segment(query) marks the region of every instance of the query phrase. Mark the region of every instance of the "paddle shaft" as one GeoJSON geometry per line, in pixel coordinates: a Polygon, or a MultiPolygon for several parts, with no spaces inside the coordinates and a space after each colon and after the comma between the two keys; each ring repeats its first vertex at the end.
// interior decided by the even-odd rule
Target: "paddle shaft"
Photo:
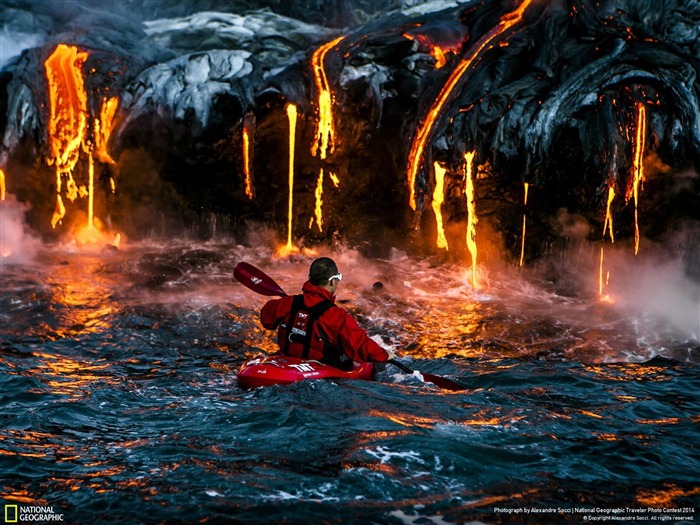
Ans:
{"type": "MultiPolygon", "coordinates": [[[[424,381],[432,383],[441,388],[456,391],[462,391],[467,390],[467,387],[456,381],[440,376],[428,373],[418,372],[422,377],[424,381]]],[[[389,359],[387,362],[392,364],[408,374],[415,375],[415,371],[402,363],[395,359],[389,359]]]]}

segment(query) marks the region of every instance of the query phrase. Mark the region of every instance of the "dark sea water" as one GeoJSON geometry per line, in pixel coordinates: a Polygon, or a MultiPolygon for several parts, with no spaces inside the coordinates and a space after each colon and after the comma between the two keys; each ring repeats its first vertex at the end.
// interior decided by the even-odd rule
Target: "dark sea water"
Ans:
{"type": "Polygon", "coordinates": [[[330,250],[344,275],[337,297],[371,334],[394,346],[408,367],[462,381],[465,392],[443,391],[389,365],[378,370],[376,381],[318,381],[246,391],[237,386],[236,371],[245,358],[274,350],[271,334],[261,329],[256,315],[265,300],[231,279],[234,264],[244,259],[266,271],[290,293],[299,291],[313,255],[276,258],[271,247],[251,248],[228,243],[142,244],[90,252],[62,247],[40,247],[32,261],[2,263],[0,307],[0,487],[5,514],[33,506],[67,523],[418,524],[582,523],[595,520],[691,523],[700,520],[700,297],[696,286],[672,268],[649,283],[647,269],[618,271],[616,276],[629,293],[617,291],[609,302],[599,300],[595,283],[595,264],[578,268],[589,276],[575,287],[562,271],[552,280],[549,270],[483,269],[476,291],[469,283],[470,269],[450,261],[410,256],[395,249],[386,259],[368,259],[348,248],[330,250]]]}

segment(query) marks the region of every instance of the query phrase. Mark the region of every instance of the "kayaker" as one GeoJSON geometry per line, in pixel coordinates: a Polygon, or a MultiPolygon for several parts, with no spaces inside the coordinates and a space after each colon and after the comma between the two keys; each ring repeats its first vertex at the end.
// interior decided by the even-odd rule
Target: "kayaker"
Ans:
{"type": "Polygon", "coordinates": [[[330,365],[342,368],[352,367],[352,362],[364,362],[368,361],[383,362],[396,357],[393,351],[382,347],[369,337],[353,317],[335,303],[335,294],[342,277],[335,262],[326,256],[313,260],[309,270],[309,278],[302,287],[303,294],[270,300],[263,307],[260,314],[261,324],[268,330],[277,329],[279,349],[286,355],[321,361],[330,365]]]}

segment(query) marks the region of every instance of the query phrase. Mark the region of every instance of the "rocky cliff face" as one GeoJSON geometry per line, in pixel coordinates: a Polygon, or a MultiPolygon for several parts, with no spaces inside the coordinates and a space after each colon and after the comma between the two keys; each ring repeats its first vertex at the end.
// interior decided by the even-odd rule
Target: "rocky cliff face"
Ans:
{"type": "Polygon", "coordinates": [[[606,214],[615,216],[618,239],[633,238],[636,223],[644,236],[659,238],[700,218],[696,167],[700,151],[700,8],[694,0],[603,0],[403,2],[396,1],[200,2],[185,6],[178,2],[140,0],[126,3],[61,2],[62,8],[19,1],[3,5],[2,110],[3,139],[0,166],[5,170],[7,191],[30,205],[29,223],[46,236],[66,235],[82,217],[82,196],[71,202],[63,218],[52,228],[58,181],[51,147],[49,82],[44,62],[60,42],[88,54],[81,68],[86,96],[87,142],[73,171],[77,186],[83,186],[91,168],[95,178],[95,213],[105,225],[136,236],[194,226],[206,235],[212,215],[235,221],[253,219],[287,227],[290,122],[284,109],[290,102],[298,108],[294,168],[294,235],[311,241],[340,236],[357,243],[389,234],[402,238],[411,230],[413,243],[432,248],[435,235],[435,162],[445,169],[442,212],[448,240],[462,246],[469,214],[465,194],[465,154],[474,152],[475,209],[481,229],[501,235],[506,246],[516,249],[523,212],[529,216],[529,257],[570,236],[563,217],[577,217],[590,227],[577,232],[590,240],[602,239],[606,214]],[[95,120],[110,97],[119,101],[107,147],[113,163],[95,154],[95,120]],[[332,135],[319,129],[324,91],[330,99],[332,135]],[[525,183],[531,196],[524,206],[525,183]]]}

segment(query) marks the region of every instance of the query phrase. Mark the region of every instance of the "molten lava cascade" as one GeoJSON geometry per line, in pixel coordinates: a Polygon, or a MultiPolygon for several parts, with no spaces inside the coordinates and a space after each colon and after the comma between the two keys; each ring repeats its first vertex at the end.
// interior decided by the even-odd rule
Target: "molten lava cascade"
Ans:
{"type": "Polygon", "coordinates": [[[444,182],[446,171],[446,169],[437,162],[434,163],[435,185],[433,194],[432,205],[435,214],[437,226],[437,239],[436,244],[438,248],[449,250],[448,243],[445,234],[442,212],[442,206],[444,199],[444,182]]]}
{"type": "Polygon", "coordinates": [[[409,194],[409,206],[416,211],[415,181],[424,161],[425,149],[433,135],[434,128],[441,118],[443,109],[467,71],[483,53],[495,45],[496,40],[508,30],[519,23],[522,19],[525,10],[532,0],[523,0],[519,7],[512,12],[502,17],[498,25],[491,30],[474,44],[456,66],[441,89],[436,99],[426,113],[422,121],[418,123],[409,153],[407,174],[409,194]]]}
{"type": "Polygon", "coordinates": [[[1,167],[0,170],[0,201],[4,201],[6,197],[6,190],[5,175],[4,171],[1,167]]]}
{"type": "Polygon", "coordinates": [[[66,178],[66,196],[73,202],[78,196],[78,188],[73,177],[73,171],[77,164],[87,131],[87,98],[81,69],[88,57],[88,53],[80,52],[76,47],[59,44],[45,62],[46,74],[49,87],[50,111],[48,128],[50,151],[49,164],[55,165],[56,179],[56,208],[51,222],[53,229],[64,218],[66,210],[62,198],[63,178],[66,178]]]}
{"type": "Polygon", "coordinates": [[[279,251],[280,255],[287,255],[296,250],[292,240],[293,218],[293,200],[294,178],[295,146],[297,115],[297,108],[294,104],[288,103],[286,109],[289,125],[289,130],[288,149],[289,153],[288,168],[288,184],[289,188],[288,207],[288,233],[286,245],[279,251]]]}
{"type": "Polygon", "coordinates": [[[253,181],[252,159],[253,157],[253,146],[252,139],[254,131],[254,118],[251,114],[247,114],[243,119],[242,134],[243,171],[245,179],[245,194],[251,201],[255,195],[255,191],[253,181]]]}
{"type": "MultiPolygon", "coordinates": [[[[477,159],[490,168],[464,182],[476,191],[483,228],[501,236],[515,264],[524,265],[526,236],[532,257],[569,244],[554,220],[561,208],[599,225],[604,210],[603,245],[634,235],[636,254],[644,240],[663,241],[677,225],[700,223],[700,178],[688,177],[700,157],[699,22],[695,3],[688,0],[570,0],[564,1],[496,0],[487,2],[426,2],[390,12],[379,7],[372,19],[354,19],[351,25],[327,27],[261,10],[241,15],[223,11],[199,13],[174,7],[167,19],[142,5],[121,36],[115,25],[74,25],[81,37],[49,32],[30,47],[20,49],[2,65],[5,118],[0,164],[7,175],[7,191],[28,205],[27,222],[48,236],[98,230],[108,222],[137,237],[153,233],[153,215],[162,216],[161,233],[168,235],[184,227],[207,236],[204,223],[213,217],[283,222],[285,173],[294,178],[294,164],[284,154],[260,156],[260,152],[285,151],[290,117],[282,112],[287,100],[309,118],[299,122],[299,134],[310,147],[296,153],[296,177],[288,198],[313,233],[329,231],[332,184],[341,188],[343,216],[338,234],[350,243],[377,242],[376,223],[409,245],[416,239],[403,233],[420,222],[431,197],[437,223],[438,249],[447,248],[452,221],[462,221],[465,206],[451,198],[451,179],[477,159]],[[635,225],[614,231],[612,213],[619,214],[624,198],[635,225]],[[538,187],[537,204],[523,197],[523,179],[538,187]],[[202,180],[193,182],[193,165],[201,170],[202,180]],[[472,161],[462,158],[473,149],[472,161]]],[[[476,285],[476,205],[468,195],[471,212],[467,235],[476,285]]],[[[288,210],[288,247],[296,219],[288,210]]],[[[18,8],[32,14],[37,3],[20,2],[18,8]]],[[[284,9],[299,13],[293,2],[284,9]]]]}
{"type": "MultiPolygon", "coordinates": [[[[99,117],[89,127],[88,98],[84,84],[82,69],[88,57],[88,53],[79,51],[76,47],[59,44],[44,63],[49,90],[49,110],[48,133],[50,148],[48,163],[54,165],[56,176],[56,202],[51,224],[54,230],[66,215],[66,209],[62,194],[73,202],[79,197],[88,199],[87,206],[87,221],[83,228],[75,233],[77,239],[82,242],[97,242],[102,240],[94,217],[95,175],[94,157],[106,164],[116,164],[106,149],[115,124],[115,115],[119,105],[119,98],[113,97],[102,101],[99,117]],[[87,184],[77,185],[74,175],[74,171],[78,165],[81,152],[87,152],[87,184]],[[92,128],[92,139],[88,132],[92,128]],[[65,177],[65,194],[63,181],[65,177]]],[[[115,187],[113,177],[109,182],[113,192],[115,187]]]]}
{"type": "Polygon", "coordinates": [[[525,241],[526,234],[527,216],[525,212],[527,205],[528,199],[529,183],[525,182],[524,185],[524,193],[523,204],[524,208],[522,220],[521,248],[519,262],[519,266],[522,267],[524,263],[525,241]]]}
{"type": "Polygon", "coordinates": [[[600,250],[600,257],[598,275],[598,292],[601,300],[608,301],[610,300],[610,296],[604,293],[604,288],[608,285],[610,274],[604,271],[604,247],[606,231],[609,235],[611,243],[615,243],[612,210],[612,204],[614,200],[615,192],[612,183],[608,188],[608,193],[606,209],[604,223],[603,227],[602,242],[600,250]]]}
{"type": "MultiPolygon", "coordinates": [[[[327,159],[328,155],[333,152],[335,144],[335,131],[333,119],[333,96],[325,69],[324,61],[328,52],[339,44],[345,37],[341,36],[317,48],[311,58],[311,63],[314,81],[317,93],[317,115],[315,139],[311,148],[311,154],[323,160],[327,159]]],[[[315,194],[316,199],[315,216],[318,229],[322,232],[322,197],[323,191],[324,169],[320,167],[315,194]]],[[[330,173],[336,186],[338,185],[338,179],[330,173]]]]}
{"type": "Polygon", "coordinates": [[[474,188],[475,170],[474,161],[475,151],[465,153],[464,158],[465,188],[465,193],[467,204],[468,216],[468,220],[466,236],[466,243],[471,256],[472,268],[472,274],[471,283],[474,288],[477,288],[477,254],[476,231],[477,218],[476,213],[476,205],[474,188]]]}
{"type": "Polygon", "coordinates": [[[646,141],[646,109],[643,103],[638,103],[637,108],[636,131],[635,135],[633,161],[633,175],[632,184],[626,195],[626,201],[633,197],[634,201],[634,240],[635,244],[634,253],[637,254],[639,249],[639,239],[638,210],[639,194],[640,188],[644,181],[644,153],[646,141]]]}

